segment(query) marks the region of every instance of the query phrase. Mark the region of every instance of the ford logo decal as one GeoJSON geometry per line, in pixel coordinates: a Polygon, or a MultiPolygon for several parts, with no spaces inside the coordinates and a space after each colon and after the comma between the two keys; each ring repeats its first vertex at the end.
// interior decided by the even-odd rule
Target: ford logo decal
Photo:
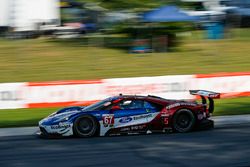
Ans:
{"type": "Polygon", "coordinates": [[[124,117],[120,119],[119,122],[122,123],[127,123],[133,120],[132,119],[131,117],[124,117]]]}

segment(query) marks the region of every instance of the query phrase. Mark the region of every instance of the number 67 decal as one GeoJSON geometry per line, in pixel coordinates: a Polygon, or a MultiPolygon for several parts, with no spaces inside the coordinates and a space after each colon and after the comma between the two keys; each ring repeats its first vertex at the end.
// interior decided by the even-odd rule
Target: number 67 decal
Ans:
{"type": "Polygon", "coordinates": [[[110,126],[110,127],[114,125],[114,114],[103,114],[102,117],[104,127],[110,126]]]}

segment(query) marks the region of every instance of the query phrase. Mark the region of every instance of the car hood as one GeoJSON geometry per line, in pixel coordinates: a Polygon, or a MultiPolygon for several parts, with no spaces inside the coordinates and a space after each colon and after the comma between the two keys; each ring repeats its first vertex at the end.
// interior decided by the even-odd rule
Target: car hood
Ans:
{"type": "Polygon", "coordinates": [[[51,124],[67,120],[67,118],[69,118],[74,115],[85,111],[81,110],[85,107],[66,107],[68,108],[64,108],[57,111],[53,113],[47,117],[43,119],[38,123],[41,124],[39,123],[47,124],[51,124]]]}

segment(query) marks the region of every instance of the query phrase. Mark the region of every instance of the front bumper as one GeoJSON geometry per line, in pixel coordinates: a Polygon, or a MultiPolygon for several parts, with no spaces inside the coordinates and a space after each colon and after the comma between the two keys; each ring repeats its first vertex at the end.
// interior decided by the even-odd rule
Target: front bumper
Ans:
{"type": "Polygon", "coordinates": [[[57,137],[72,136],[73,134],[73,124],[67,123],[60,123],[57,125],[43,125],[41,122],[39,125],[40,132],[36,133],[41,137],[48,137],[46,138],[53,137],[57,137]]]}
{"type": "Polygon", "coordinates": [[[38,128],[41,130],[36,133],[38,137],[43,138],[59,138],[63,137],[61,134],[57,133],[49,133],[44,129],[46,128],[40,127],[38,128]]]}

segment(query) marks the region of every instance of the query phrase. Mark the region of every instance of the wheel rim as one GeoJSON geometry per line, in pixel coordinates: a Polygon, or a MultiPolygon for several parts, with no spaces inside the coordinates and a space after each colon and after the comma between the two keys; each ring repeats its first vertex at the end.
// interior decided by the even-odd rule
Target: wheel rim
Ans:
{"type": "Polygon", "coordinates": [[[91,119],[86,118],[82,118],[79,122],[78,126],[78,130],[83,134],[88,134],[92,131],[94,126],[93,121],[89,120],[91,119]]]}
{"type": "Polygon", "coordinates": [[[191,119],[189,115],[185,114],[181,114],[177,119],[176,123],[177,125],[180,129],[185,129],[189,127],[190,125],[191,119]]]}

